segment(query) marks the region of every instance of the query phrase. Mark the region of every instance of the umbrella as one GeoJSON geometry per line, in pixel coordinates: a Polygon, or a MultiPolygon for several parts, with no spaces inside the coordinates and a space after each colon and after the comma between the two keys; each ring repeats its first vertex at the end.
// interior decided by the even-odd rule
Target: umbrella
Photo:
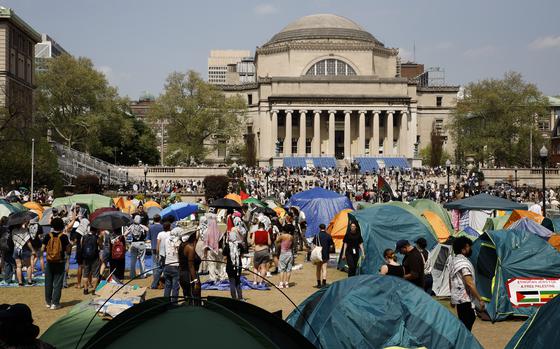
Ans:
{"type": "Polygon", "coordinates": [[[8,218],[7,226],[11,226],[16,225],[20,225],[24,223],[37,216],[38,215],[34,213],[29,211],[23,211],[19,212],[16,212],[11,214],[8,218]]]}
{"type": "Polygon", "coordinates": [[[91,222],[101,214],[105,212],[118,212],[118,208],[106,207],[104,208],[100,208],[94,211],[89,217],[89,221],[91,222]]]}
{"type": "Polygon", "coordinates": [[[266,207],[267,205],[261,201],[255,198],[251,197],[242,201],[244,202],[242,203],[247,204],[253,204],[259,207],[266,207]]]}
{"type": "Polygon", "coordinates": [[[23,206],[31,210],[40,211],[38,212],[43,212],[44,210],[43,206],[40,204],[36,202],[27,202],[23,204],[23,206]]]}
{"type": "Polygon", "coordinates": [[[18,212],[22,211],[21,210],[15,207],[6,201],[1,199],[0,200],[0,217],[8,216],[13,213],[18,212]]]}
{"type": "Polygon", "coordinates": [[[101,230],[116,230],[131,223],[131,216],[125,213],[116,211],[111,211],[107,212],[104,212],[98,215],[95,219],[91,224],[91,227],[101,230]]]}
{"type": "Polygon", "coordinates": [[[160,216],[163,218],[167,216],[173,216],[176,220],[180,220],[189,216],[194,213],[199,212],[199,205],[192,203],[186,203],[182,202],[180,203],[172,204],[164,209],[160,212],[160,216]]]}
{"type": "Polygon", "coordinates": [[[226,200],[227,199],[228,199],[232,200],[236,202],[240,205],[242,205],[242,201],[240,195],[232,193],[225,195],[226,200]]]}
{"type": "Polygon", "coordinates": [[[15,196],[18,197],[16,196],[20,196],[22,195],[21,192],[20,192],[16,190],[14,190],[10,191],[7,195],[7,197],[15,196]]]}
{"type": "Polygon", "coordinates": [[[149,219],[153,219],[153,218],[156,214],[160,214],[162,210],[161,208],[154,206],[150,207],[148,207],[146,211],[149,219]]]}
{"type": "Polygon", "coordinates": [[[255,212],[262,213],[268,216],[277,216],[277,212],[269,207],[257,207],[255,210],[255,212]]]}
{"type": "Polygon", "coordinates": [[[240,209],[242,208],[240,204],[233,200],[225,198],[221,198],[223,199],[218,199],[212,202],[213,203],[209,205],[209,207],[227,209],[240,209]]]}
{"type": "Polygon", "coordinates": [[[277,207],[282,207],[282,205],[276,201],[271,199],[266,199],[268,200],[264,200],[264,204],[265,202],[267,206],[273,209],[277,207]]]}
{"type": "Polygon", "coordinates": [[[144,206],[144,209],[147,209],[151,207],[156,207],[161,209],[161,205],[156,202],[152,200],[148,200],[150,201],[145,202],[143,206],[144,206]]]}

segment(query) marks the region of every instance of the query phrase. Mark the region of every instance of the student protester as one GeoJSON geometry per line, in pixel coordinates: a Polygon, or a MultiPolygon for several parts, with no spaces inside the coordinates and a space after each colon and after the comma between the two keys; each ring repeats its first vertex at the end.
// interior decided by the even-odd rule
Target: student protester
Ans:
{"type": "Polygon", "coordinates": [[[405,274],[404,267],[398,264],[396,254],[392,249],[386,249],[383,254],[385,262],[385,264],[381,266],[380,270],[380,274],[385,275],[390,275],[403,278],[405,274]]]}
{"type": "Polygon", "coordinates": [[[0,348],[30,348],[50,349],[54,347],[49,344],[38,339],[40,332],[39,326],[34,325],[31,310],[26,304],[17,303],[19,304],[0,304],[0,348]]]}
{"type": "Polygon", "coordinates": [[[158,256],[158,265],[159,265],[158,269],[154,270],[154,274],[154,279],[152,283],[152,289],[157,289],[161,278],[162,278],[163,271],[165,264],[165,243],[167,239],[170,235],[171,227],[171,223],[166,221],[162,224],[163,230],[159,233],[157,237],[156,252],[158,256]]]}
{"type": "Polygon", "coordinates": [[[142,215],[135,215],[134,220],[132,224],[126,228],[124,235],[125,239],[129,235],[131,235],[132,241],[129,249],[130,255],[130,279],[134,279],[136,276],[136,265],[139,261],[141,278],[144,278],[145,264],[146,247],[145,243],[147,234],[150,228],[142,224],[142,215]]]}
{"type": "Polygon", "coordinates": [[[355,276],[361,252],[361,258],[365,258],[365,252],[363,244],[363,239],[356,223],[352,222],[350,225],[350,231],[343,237],[342,258],[344,260],[346,260],[348,267],[348,277],[355,276]]]}
{"type": "Polygon", "coordinates": [[[152,271],[153,278],[151,286],[152,289],[157,289],[157,288],[161,274],[161,270],[159,267],[159,254],[157,250],[157,245],[158,241],[157,238],[159,233],[163,230],[163,226],[161,223],[161,218],[159,214],[155,214],[153,218],[153,223],[149,225],[149,229],[147,237],[151,245],[152,271]]]}
{"type": "Polygon", "coordinates": [[[405,269],[405,273],[404,278],[424,290],[424,263],[422,255],[418,249],[410,245],[410,243],[406,240],[399,240],[396,245],[396,251],[398,251],[405,256],[403,260],[403,265],[405,269]]]}
{"type": "Polygon", "coordinates": [[[46,252],[45,281],[45,296],[46,306],[52,310],[60,309],[60,301],[65,271],[66,258],[70,255],[72,247],[62,219],[58,217],[51,220],[51,225],[52,231],[44,237],[43,241],[42,252],[46,252]]]}
{"type": "Polygon", "coordinates": [[[6,225],[8,218],[9,217],[5,216],[0,219],[0,253],[2,256],[2,265],[3,279],[2,283],[6,283],[7,284],[11,283],[16,268],[15,259],[13,258],[14,250],[14,244],[11,236],[11,232],[6,225]]]}
{"type": "MultiPolygon", "coordinates": [[[[28,221],[27,223],[10,226],[11,234],[14,247],[13,257],[16,265],[16,276],[19,286],[24,286],[22,269],[25,261],[30,260],[32,256],[38,255],[35,251],[31,242],[32,238],[27,227],[28,221]]],[[[28,284],[33,286],[32,273],[27,273],[28,284]]]]}
{"type": "Polygon", "coordinates": [[[93,294],[98,283],[100,267],[100,263],[99,252],[102,245],[102,240],[99,238],[97,229],[89,227],[88,220],[83,218],[79,225],[87,224],[87,228],[83,228],[82,237],[81,253],[82,253],[83,264],[82,269],[82,278],[83,294],[86,295],[89,293],[89,286],[93,287],[93,294]]]}
{"type": "Polygon", "coordinates": [[[478,303],[480,312],[485,311],[485,304],[476,288],[474,267],[468,258],[472,253],[472,241],[466,237],[459,237],[454,240],[453,245],[453,250],[455,255],[450,262],[450,276],[451,306],[457,309],[457,316],[470,332],[476,319],[475,306],[475,299],[478,303]]]}
{"type": "Polygon", "coordinates": [[[277,288],[289,288],[289,283],[292,269],[294,261],[294,256],[292,251],[294,238],[293,235],[293,230],[288,231],[284,231],[278,238],[278,242],[280,251],[279,260],[280,282],[277,288]]]}
{"type": "Polygon", "coordinates": [[[190,299],[191,303],[196,303],[194,299],[200,299],[201,295],[201,284],[198,272],[201,263],[201,259],[196,252],[196,246],[198,238],[196,229],[189,230],[181,236],[181,243],[178,249],[179,275],[179,283],[183,292],[183,296],[190,299]]]}
{"type": "Polygon", "coordinates": [[[183,228],[177,227],[170,232],[165,241],[164,252],[165,267],[163,269],[163,274],[165,281],[164,297],[172,297],[172,299],[177,299],[179,287],[179,269],[178,265],[179,261],[178,255],[179,251],[179,246],[181,242],[181,236],[183,232],[183,228]]]}
{"type": "Polygon", "coordinates": [[[320,224],[319,227],[320,231],[313,239],[313,245],[322,247],[322,262],[317,264],[316,265],[316,271],[317,283],[316,288],[327,287],[327,266],[330,256],[330,251],[331,247],[334,247],[334,242],[331,236],[326,232],[326,228],[325,224],[320,224]]]}
{"type": "Polygon", "coordinates": [[[427,249],[427,242],[425,238],[420,238],[416,240],[416,247],[420,252],[423,258],[424,266],[424,282],[425,280],[424,288],[425,292],[431,296],[433,292],[432,290],[433,284],[433,278],[431,274],[432,269],[428,262],[430,255],[429,251],[427,249]]]}
{"type": "Polygon", "coordinates": [[[255,277],[254,285],[264,283],[264,277],[266,277],[267,271],[267,267],[270,260],[270,249],[271,241],[270,234],[265,230],[265,226],[263,222],[258,222],[258,230],[253,233],[251,237],[251,242],[254,246],[254,269],[256,270],[256,274],[261,277],[259,278],[255,277]]]}
{"type": "Polygon", "coordinates": [[[126,246],[126,242],[125,237],[121,234],[121,230],[119,229],[109,233],[110,245],[110,262],[109,260],[110,270],[111,274],[115,276],[117,279],[122,280],[124,279],[125,268],[126,246]]]}
{"type": "Polygon", "coordinates": [[[227,233],[227,237],[224,242],[223,254],[226,258],[226,271],[228,278],[231,297],[238,300],[243,300],[241,284],[240,278],[242,273],[242,253],[241,249],[242,237],[239,233],[237,227],[234,227],[231,231],[227,233]]]}

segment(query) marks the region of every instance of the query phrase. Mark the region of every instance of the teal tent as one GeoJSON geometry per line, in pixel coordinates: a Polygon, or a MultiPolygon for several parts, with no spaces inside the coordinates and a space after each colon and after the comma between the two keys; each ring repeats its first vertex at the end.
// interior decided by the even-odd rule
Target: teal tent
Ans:
{"type": "Polygon", "coordinates": [[[560,278],[560,253],[544,240],[534,234],[524,230],[513,229],[487,232],[474,241],[470,258],[475,268],[477,289],[480,294],[488,303],[486,307],[489,316],[492,321],[501,321],[512,315],[523,316],[531,316],[536,310],[540,297],[540,290],[523,284],[528,280],[543,280],[543,278],[560,278]],[[536,293],[537,300],[531,296],[536,293]]]}
{"type": "Polygon", "coordinates": [[[558,331],[558,315],[560,312],[560,297],[557,296],[539,309],[532,317],[528,319],[516,333],[507,345],[505,349],[540,349],[554,347],[560,345],[560,331],[558,331]]]}
{"type": "Polygon", "coordinates": [[[513,201],[497,197],[486,193],[481,194],[444,204],[444,208],[449,210],[453,209],[464,210],[516,210],[514,209],[523,210],[527,210],[529,207],[525,204],[520,204],[513,201]]]}
{"type": "Polygon", "coordinates": [[[442,205],[439,204],[432,200],[426,199],[416,199],[409,204],[416,209],[421,213],[425,211],[430,211],[438,215],[439,218],[443,221],[450,232],[454,231],[449,213],[444,209],[442,205]]]}
{"type": "Polygon", "coordinates": [[[327,288],[319,290],[309,297],[290,314],[286,321],[293,326],[318,348],[384,348],[392,346],[410,347],[422,347],[443,349],[450,348],[483,348],[475,338],[456,317],[422,290],[409,282],[392,276],[370,275],[361,275],[335,282],[327,288]]]}
{"type": "Polygon", "coordinates": [[[379,269],[384,262],[383,255],[383,251],[388,248],[394,249],[397,241],[403,239],[408,240],[412,245],[418,238],[422,237],[426,239],[430,250],[437,244],[437,239],[428,222],[420,215],[415,213],[415,209],[407,205],[401,204],[408,207],[404,207],[394,204],[377,204],[372,207],[365,209],[348,213],[349,220],[357,222],[363,238],[366,256],[360,267],[360,274],[374,274],[378,273],[379,269]]]}

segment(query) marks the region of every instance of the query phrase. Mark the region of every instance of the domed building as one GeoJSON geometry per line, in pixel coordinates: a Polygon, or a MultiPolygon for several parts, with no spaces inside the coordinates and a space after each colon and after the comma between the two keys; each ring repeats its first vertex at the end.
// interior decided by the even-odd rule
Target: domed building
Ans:
{"type": "MultiPolygon", "coordinates": [[[[458,86],[425,86],[419,79],[401,76],[401,66],[398,49],[390,48],[350,19],[331,14],[317,14],[303,17],[289,24],[255,51],[256,83],[221,86],[227,94],[246,93],[249,106],[246,134],[253,135],[258,164],[291,165],[313,162],[319,166],[334,163],[334,159],[347,160],[371,157],[397,157],[413,159],[418,157],[418,150],[429,144],[433,132],[445,133],[444,124],[448,122],[450,113],[455,106],[458,86]]],[[[447,139],[443,147],[452,150],[452,141],[447,139]]]]}

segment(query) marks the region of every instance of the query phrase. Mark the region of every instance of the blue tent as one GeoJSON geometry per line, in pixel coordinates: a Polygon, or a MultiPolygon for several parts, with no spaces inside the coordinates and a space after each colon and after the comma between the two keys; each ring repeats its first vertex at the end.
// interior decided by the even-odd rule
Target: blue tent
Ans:
{"type": "Polygon", "coordinates": [[[339,281],[314,293],[289,315],[286,321],[294,327],[318,348],[383,348],[393,346],[410,347],[422,347],[443,349],[448,348],[483,348],[475,338],[456,317],[422,290],[409,282],[392,276],[370,275],[361,275],[339,281]]]}
{"type": "Polygon", "coordinates": [[[168,216],[174,216],[175,220],[179,220],[189,216],[190,215],[197,212],[199,208],[197,204],[191,203],[177,203],[169,206],[163,209],[160,213],[161,218],[168,216]]]}
{"type": "Polygon", "coordinates": [[[410,206],[392,203],[386,204],[377,204],[369,208],[349,213],[349,220],[357,222],[364,242],[364,246],[366,257],[361,265],[360,270],[360,274],[377,274],[381,265],[385,263],[383,256],[384,250],[388,248],[395,249],[396,242],[402,239],[407,240],[412,244],[420,237],[426,238],[429,251],[437,244],[437,239],[428,222],[410,206]]]}
{"type": "Polygon", "coordinates": [[[344,209],[353,209],[350,199],[345,196],[339,194],[322,188],[314,188],[309,190],[298,193],[292,196],[288,202],[288,206],[294,206],[298,207],[305,213],[307,224],[306,237],[311,237],[316,235],[319,231],[319,226],[322,222],[327,227],[335,215],[344,209]]]}
{"type": "Polygon", "coordinates": [[[547,242],[534,234],[524,230],[508,230],[490,231],[482,235],[473,243],[472,254],[469,258],[475,267],[477,289],[480,294],[488,303],[486,308],[491,321],[501,321],[512,315],[529,316],[533,314],[541,303],[540,289],[530,285],[517,286],[529,279],[538,280],[545,278],[560,278],[560,253],[547,242]]]}
{"type": "Polygon", "coordinates": [[[513,229],[524,230],[534,234],[546,240],[554,233],[542,225],[537,223],[534,221],[526,217],[524,217],[511,225],[508,229],[513,229]]]}

